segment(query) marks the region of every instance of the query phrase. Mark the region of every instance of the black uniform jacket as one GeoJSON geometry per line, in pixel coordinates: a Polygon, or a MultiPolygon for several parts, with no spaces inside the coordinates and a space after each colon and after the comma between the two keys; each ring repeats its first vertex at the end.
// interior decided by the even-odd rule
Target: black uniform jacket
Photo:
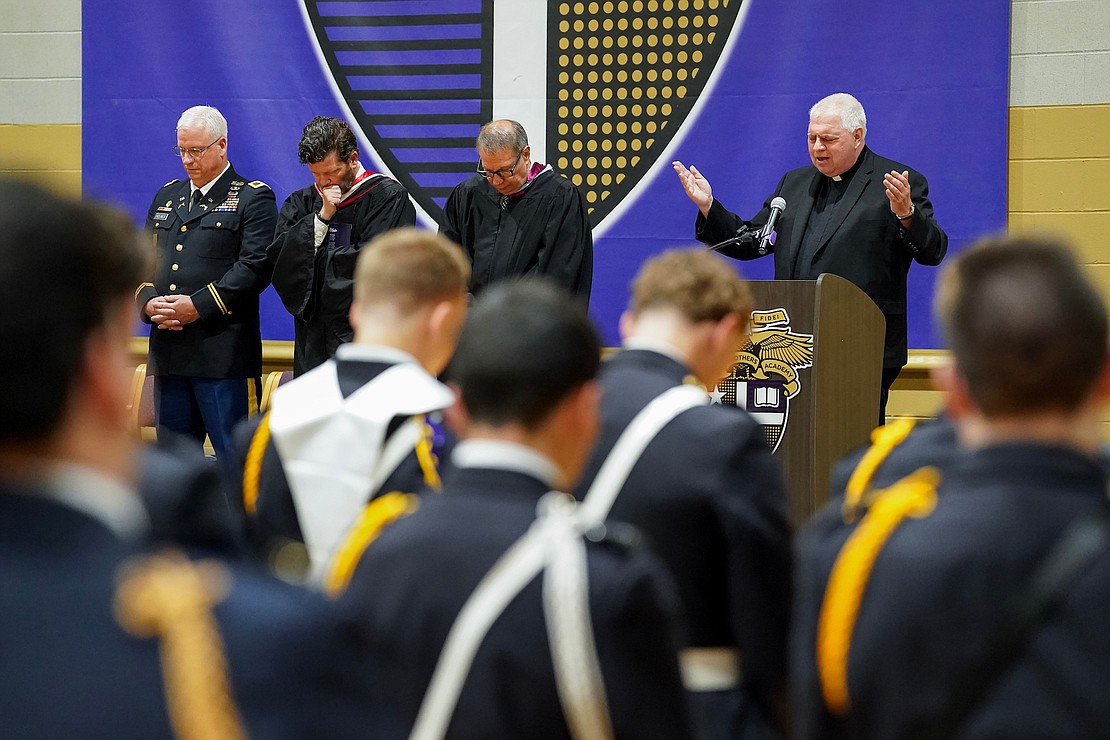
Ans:
{"type": "Polygon", "coordinates": [[[157,261],[153,281],[141,284],[136,292],[136,305],[144,322],[151,323],[143,308],[152,297],[176,294],[190,295],[200,317],[180,331],[150,329],[149,374],[215,378],[241,378],[261,376],[261,345],[258,296],[270,282],[272,265],[266,254],[276,225],[275,195],[266,183],[245,180],[230,166],[204,197],[190,212],[190,181],[174,180],[159,190],[150,205],[146,225],[152,236],[157,261]]]}
{"type": "MultiPolygon", "coordinates": [[[[762,210],[748,223],[714,200],[708,218],[697,213],[696,238],[707,244],[715,244],[734,236],[743,224],[762,226],[769,219],[771,198],[784,197],[788,206],[776,223],[777,241],[774,247],[775,279],[815,279],[822,273],[833,273],[850,281],[871,297],[886,318],[883,367],[894,368],[903,366],[907,360],[906,276],[913,260],[925,265],[938,265],[946,253],[948,238],[934,218],[925,177],[903,164],[878,156],[865,146],[854,175],[834,211],[823,242],[810,264],[800,264],[799,251],[818,187],[825,178],[813,165],[786,172],[762,210]],[[908,171],[915,213],[908,230],[903,229],[890,208],[882,177],[891,170],[908,171]]],[[[722,253],[738,259],[758,258],[757,243],[721,248],[722,253]]]]}
{"type": "MultiPolygon", "coordinates": [[[[864,585],[858,615],[847,631],[846,685],[850,708],[833,714],[822,697],[816,642],[819,609],[826,596],[828,575],[843,545],[839,530],[809,529],[799,542],[798,619],[793,632],[792,664],[797,737],[804,738],[849,737],[904,737],[935,722],[942,708],[949,704],[965,670],[976,663],[1003,630],[1031,576],[1072,520],[1106,507],[1107,476],[1099,460],[1067,448],[1028,442],[1011,442],[963,454],[944,471],[933,510],[904,518],[880,549],[864,585]]],[[[1110,672],[1110,643],[1105,626],[1110,613],[1110,556],[1104,551],[1072,589],[1060,611],[1038,625],[1017,662],[998,677],[957,736],[962,738],[1039,737],[1104,737],[1110,725],[1110,705],[1105,700],[1110,672]]]]}
{"type": "MultiPolygon", "coordinates": [[[[5,736],[24,738],[111,738],[115,740],[181,737],[171,730],[164,677],[165,641],[156,632],[144,637],[124,629],[116,616],[117,584],[123,565],[147,554],[143,541],[124,540],[92,515],[50,499],[36,489],[0,487],[0,622],[5,644],[0,672],[5,689],[0,696],[0,718],[5,736]]],[[[205,654],[204,660],[217,668],[225,656],[234,706],[251,738],[364,737],[367,719],[382,714],[371,688],[373,680],[362,642],[336,609],[318,597],[226,561],[214,566],[226,576],[226,595],[217,594],[213,608],[221,651],[205,654]]],[[[186,715],[204,709],[182,706],[186,715]]]]}
{"type": "MultiPolygon", "coordinates": [[[[786,643],[789,621],[791,565],[791,535],[781,474],[758,425],[744,410],[729,406],[708,405],[689,409],[669,422],[643,452],[611,510],[611,519],[628,522],[643,531],[652,550],[661,557],[677,584],[686,615],[688,647],[731,647],[740,650],[744,691],[765,719],[771,716],[773,696],[785,688],[786,643]]],[[[661,393],[690,379],[689,370],[675,359],[651,350],[625,349],[610,358],[602,368],[601,433],[576,494],[583,496],[619,437],[637,413],[661,393]]]]}
{"type": "Polygon", "coordinates": [[[416,225],[415,209],[403,187],[387,177],[379,176],[370,179],[341,204],[329,224],[330,232],[319,249],[315,249],[315,218],[322,206],[322,200],[314,184],[290,194],[282,206],[276,236],[271,252],[276,260],[273,279],[275,289],[287,310],[293,315],[295,332],[294,373],[300,375],[334,355],[336,347],[354,338],[348,316],[353,294],[354,269],[361,247],[374,237],[396,227],[416,225]]]}
{"type": "MultiPolygon", "coordinates": [[[[386,698],[412,726],[450,628],[468,597],[493,564],[534,522],[537,502],[549,488],[534,477],[519,472],[474,468],[454,468],[445,475],[443,493],[423,498],[419,511],[393,524],[365,551],[344,598],[362,615],[376,640],[376,659],[384,668],[386,698]]],[[[656,561],[646,553],[611,541],[587,542],[590,615],[616,738],[691,738],[688,709],[676,666],[675,602],[656,561]]],[[[541,579],[529,583],[494,624],[478,652],[447,733],[448,738],[570,738],[556,691],[550,650],[541,605],[541,579]]],[[[368,732],[368,737],[398,737],[389,733],[368,732]]]]}
{"type": "Polygon", "coordinates": [[[850,480],[862,464],[867,470],[862,473],[866,488],[873,491],[885,488],[924,466],[946,467],[956,458],[958,447],[956,429],[952,420],[943,414],[935,418],[919,421],[900,419],[872,432],[872,438],[890,431],[897,435],[899,439],[877,443],[884,449],[872,451],[878,445],[872,444],[852,451],[836,462],[830,477],[830,501],[835,502],[825,506],[836,518],[840,518],[840,507],[850,480]],[[894,426],[911,425],[908,430],[895,430],[894,426]]]}
{"type": "Polygon", "coordinates": [[[588,304],[592,284],[593,262],[593,241],[586,205],[580,191],[567,179],[550,170],[537,175],[521,194],[504,197],[480,175],[474,175],[455,187],[445,205],[441,234],[462,246],[472,266],[470,293],[477,295],[487,285],[508,277],[531,275],[545,276],[575,294],[584,304],[588,304]]]}

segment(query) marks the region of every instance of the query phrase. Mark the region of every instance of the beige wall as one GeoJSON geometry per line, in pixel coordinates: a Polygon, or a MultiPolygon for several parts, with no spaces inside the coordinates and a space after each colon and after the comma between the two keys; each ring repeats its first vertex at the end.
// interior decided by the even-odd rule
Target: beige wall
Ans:
{"type": "Polygon", "coordinates": [[[81,107],[81,0],[0,0],[0,170],[28,176],[69,193],[79,193],[81,160],[80,137],[81,107]]]}
{"type": "Polygon", "coordinates": [[[1110,103],[1110,4],[1104,0],[1012,0],[1010,106],[1080,105],[1095,103],[1110,103]]]}

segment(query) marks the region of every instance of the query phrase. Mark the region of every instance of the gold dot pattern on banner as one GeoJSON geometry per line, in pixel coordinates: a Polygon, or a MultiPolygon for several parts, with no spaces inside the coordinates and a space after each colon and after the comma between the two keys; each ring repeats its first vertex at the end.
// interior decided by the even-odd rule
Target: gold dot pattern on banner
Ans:
{"type": "Polygon", "coordinates": [[[613,0],[606,2],[560,2],[555,9],[552,28],[557,30],[557,52],[551,78],[557,82],[553,105],[558,144],[548,151],[554,167],[582,190],[591,213],[635,170],[651,161],[645,158],[658,141],[663,145],[672,138],[682,118],[674,118],[675,110],[688,111],[712,70],[701,66],[718,57],[719,47],[736,16],[741,0],[613,0]]]}

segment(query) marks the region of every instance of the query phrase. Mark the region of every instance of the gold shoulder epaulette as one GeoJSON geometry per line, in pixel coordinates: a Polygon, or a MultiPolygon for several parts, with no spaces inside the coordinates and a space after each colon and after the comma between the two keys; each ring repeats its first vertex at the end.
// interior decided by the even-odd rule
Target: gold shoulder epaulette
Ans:
{"type": "Polygon", "coordinates": [[[162,186],[162,188],[164,188],[175,183],[179,182],[179,179],[176,178],[169,181],[162,186]]]}
{"type": "Polygon", "coordinates": [[[255,189],[268,187],[268,185],[262,181],[256,180],[247,184],[255,189]]]}

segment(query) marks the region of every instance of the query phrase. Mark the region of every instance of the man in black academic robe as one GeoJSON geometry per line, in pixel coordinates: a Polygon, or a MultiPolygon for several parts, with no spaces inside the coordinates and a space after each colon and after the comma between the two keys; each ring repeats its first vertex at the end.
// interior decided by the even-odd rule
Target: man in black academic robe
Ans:
{"type": "Polygon", "coordinates": [[[575,294],[583,304],[588,304],[592,282],[593,260],[592,234],[585,202],[578,188],[547,165],[532,162],[526,132],[516,121],[500,120],[484,125],[475,143],[480,159],[478,173],[456,186],[446,202],[440,233],[461,245],[472,265],[470,292],[476,295],[489,284],[511,276],[543,275],[575,294]]]}
{"type": "Polygon", "coordinates": [[[291,194],[281,207],[276,237],[269,253],[276,261],[272,283],[286,308],[294,316],[295,336],[293,371],[299,375],[331,358],[340,344],[351,341],[354,334],[348,321],[355,265],[361,246],[375,236],[398,226],[415,226],[415,209],[402,186],[384,175],[368,171],[360,164],[356,138],[346,123],[339,119],[318,117],[307,123],[298,147],[300,161],[307,164],[316,182],[291,194]]]}

